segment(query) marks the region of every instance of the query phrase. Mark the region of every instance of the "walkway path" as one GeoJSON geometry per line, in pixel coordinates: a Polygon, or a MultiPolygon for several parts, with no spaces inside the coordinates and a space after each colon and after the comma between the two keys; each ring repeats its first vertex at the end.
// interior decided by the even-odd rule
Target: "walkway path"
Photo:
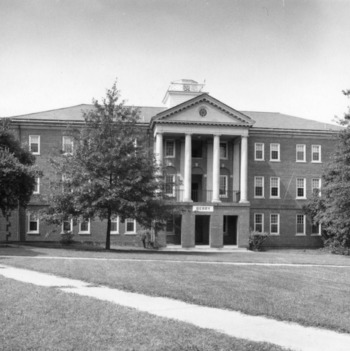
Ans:
{"type": "Polygon", "coordinates": [[[158,316],[189,323],[202,328],[209,328],[233,337],[246,339],[258,342],[268,342],[295,350],[308,351],[350,351],[350,334],[343,334],[328,330],[302,326],[297,324],[278,321],[262,317],[246,315],[238,312],[207,307],[190,304],[172,299],[146,296],[141,294],[127,292],[102,286],[93,285],[82,281],[60,277],[28,270],[16,268],[0,264],[0,275],[11,279],[46,287],[53,287],[65,292],[91,297],[129,307],[158,316]]]}

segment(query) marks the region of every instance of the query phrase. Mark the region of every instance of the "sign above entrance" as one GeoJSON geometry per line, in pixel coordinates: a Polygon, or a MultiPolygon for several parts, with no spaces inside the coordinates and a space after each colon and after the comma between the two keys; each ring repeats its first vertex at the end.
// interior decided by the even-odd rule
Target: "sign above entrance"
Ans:
{"type": "Polygon", "coordinates": [[[193,206],[193,212],[214,212],[214,207],[212,206],[193,206]]]}

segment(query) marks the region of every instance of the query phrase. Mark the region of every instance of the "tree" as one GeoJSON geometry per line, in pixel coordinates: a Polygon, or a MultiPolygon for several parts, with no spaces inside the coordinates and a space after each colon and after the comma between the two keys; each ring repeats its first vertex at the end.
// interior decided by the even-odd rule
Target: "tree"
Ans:
{"type": "MultiPolygon", "coordinates": [[[[315,194],[308,202],[304,208],[305,212],[311,216],[314,224],[320,224],[322,229],[322,233],[325,240],[325,244],[331,247],[333,251],[344,252],[350,253],[350,123],[350,111],[344,115],[344,118],[338,121],[345,128],[338,133],[338,141],[335,153],[332,156],[322,176],[323,182],[321,196],[315,194]]],[[[349,97],[350,91],[344,91],[344,94],[349,97]]]]}
{"type": "Polygon", "coordinates": [[[123,101],[119,102],[120,95],[115,82],[111,89],[107,90],[106,96],[101,103],[94,99],[94,109],[84,113],[84,125],[80,128],[68,128],[74,140],[74,150],[72,154],[62,156],[52,160],[52,165],[63,178],[56,185],[56,190],[51,198],[50,205],[45,212],[46,219],[50,222],[58,224],[63,220],[70,218],[93,219],[97,217],[102,220],[107,220],[106,243],[105,248],[110,250],[110,241],[111,221],[118,216],[123,221],[128,218],[133,218],[145,228],[153,228],[157,231],[165,225],[165,219],[171,214],[171,208],[166,206],[162,198],[162,177],[149,146],[148,136],[142,131],[137,123],[139,119],[139,109],[126,106],[123,101]]]}
{"type": "Polygon", "coordinates": [[[11,212],[19,207],[17,206],[25,207],[28,205],[36,183],[36,178],[41,174],[34,165],[35,161],[35,157],[27,150],[22,147],[19,140],[17,140],[10,128],[11,121],[7,119],[1,119],[0,124],[0,208],[3,216],[9,218],[11,212]]]}

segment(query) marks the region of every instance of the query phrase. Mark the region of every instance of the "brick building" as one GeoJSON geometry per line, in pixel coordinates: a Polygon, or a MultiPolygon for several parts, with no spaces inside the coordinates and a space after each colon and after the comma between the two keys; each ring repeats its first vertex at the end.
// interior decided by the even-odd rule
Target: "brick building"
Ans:
{"type": "MultiPolygon", "coordinates": [[[[321,245],[320,228],[311,224],[310,219],[303,214],[302,207],[308,197],[314,192],[322,191],[321,175],[323,168],[334,148],[337,132],[340,127],[278,113],[238,111],[216,99],[203,91],[203,85],[191,80],[179,80],[171,83],[163,101],[166,107],[141,107],[140,129],[149,134],[158,162],[164,166],[167,198],[181,205],[183,212],[167,224],[166,230],[159,235],[163,243],[181,245],[186,248],[205,244],[214,247],[232,246],[247,247],[250,230],[271,233],[269,245],[276,247],[317,247],[321,245]]],[[[38,164],[44,172],[43,178],[38,180],[36,190],[26,211],[20,210],[8,221],[0,220],[0,241],[5,240],[6,233],[10,232],[9,240],[36,241],[59,240],[62,230],[53,231],[30,212],[45,205],[47,195],[50,190],[50,181],[55,175],[50,173],[46,163],[49,157],[62,151],[70,152],[73,146],[66,131],[67,123],[79,124],[83,122],[82,111],[91,109],[92,105],[80,105],[67,108],[12,117],[12,123],[19,138],[36,155],[38,164]]],[[[76,234],[76,240],[97,242],[105,240],[106,223],[95,220],[73,226],[71,222],[66,222],[61,225],[76,234]]],[[[111,242],[120,245],[141,244],[136,232],[141,228],[132,218],[123,223],[116,219],[112,225],[111,242]]]]}

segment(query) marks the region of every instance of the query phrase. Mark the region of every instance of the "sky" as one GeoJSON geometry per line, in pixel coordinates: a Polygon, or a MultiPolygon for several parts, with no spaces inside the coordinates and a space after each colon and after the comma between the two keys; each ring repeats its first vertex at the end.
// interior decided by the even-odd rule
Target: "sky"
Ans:
{"type": "Polygon", "coordinates": [[[350,1],[342,0],[115,0],[0,0],[0,118],[90,103],[93,98],[101,99],[116,79],[123,99],[130,105],[143,106],[162,106],[162,100],[171,81],[182,79],[192,79],[206,84],[204,90],[217,99],[237,110],[278,112],[331,123],[335,115],[342,117],[350,102],[341,91],[350,88],[350,1]]]}

